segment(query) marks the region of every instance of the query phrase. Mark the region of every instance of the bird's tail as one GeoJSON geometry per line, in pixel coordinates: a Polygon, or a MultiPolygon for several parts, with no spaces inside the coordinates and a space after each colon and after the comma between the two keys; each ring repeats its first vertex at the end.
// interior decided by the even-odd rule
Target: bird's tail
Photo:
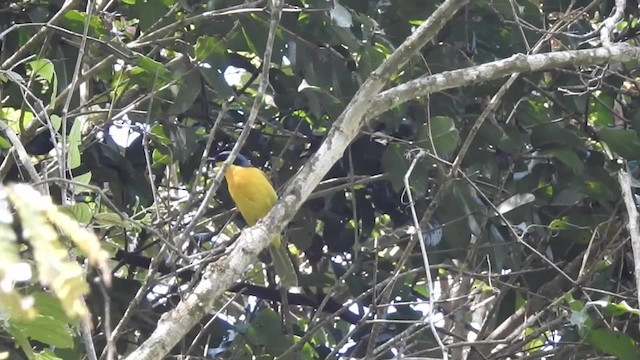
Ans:
{"type": "Polygon", "coordinates": [[[272,259],[275,270],[280,279],[280,285],[287,288],[298,286],[298,280],[296,271],[285,247],[286,246],[281,240],[280,235],[269,245],[269,252],[272,259]]]}

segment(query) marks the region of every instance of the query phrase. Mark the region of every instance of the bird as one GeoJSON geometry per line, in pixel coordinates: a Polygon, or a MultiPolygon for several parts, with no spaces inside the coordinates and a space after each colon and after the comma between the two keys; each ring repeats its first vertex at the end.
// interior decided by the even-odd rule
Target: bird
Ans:
{"type": "MultiPolygon", "coordinates": [[[[228,190],[238,210],[248,225],[252,226],[268,214],[277,201],[277,193],[265,173],[252,165],[248,158],[239,153],[234,160],[233,164],[230,164],[225,174],[228,190]]],[[[280,285],[288,288],[298,286],[297,274],[279,233],[271,242],[268,248],[276,273],[280,279],[280,285]]],[[[230,151],[223,151],[209,159],[217,166],[221,166],[231,153],[230,151]]]]}

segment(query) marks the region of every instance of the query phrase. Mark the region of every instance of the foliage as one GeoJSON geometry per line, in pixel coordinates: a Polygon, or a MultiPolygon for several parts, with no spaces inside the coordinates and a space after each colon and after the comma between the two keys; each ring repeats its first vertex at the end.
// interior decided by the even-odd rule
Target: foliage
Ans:
{"type": "MultiPolygon", "coordinates": [[[[271,11],[266,1],[97,1],[89,14],[85,2],[7,1],[0,12],[3,47],[0,68],[0,121],[19,137],[30,160],[29,166],[16,160],[20,150],[6,132],[0,140],[4,161],[0,167],[4,182],[42,182],[61,209],[95,232],[109,255],[103,255],[93,237],[30,189],[19,185],[0,191],[0,301],[2,312],[26,318],[6,325],[0,353],[17,343],[27,357],[76,358],[88,350],[70,330],[87,311],[79,299],[86,295],[98,355],[108,350],[106,335],[116,328],[112,350],[125,356],[151,335],[161,315],[171,310],[192,289],[204,267],[223,256],[245,224],[235,213],[225,186],[221,186],[183,248],[176,252],[174,239],[185,230],[213,181],[214,171],[203,159],[233,147],[248,121],[264,67],[268,67],[269,91],[241,151],[281,189],[322,143],[332,125],[367,78],[443,1],[287,0],[273,46],[272,62],[263,64],[271,11]],[[68,258],[69,246],[100,266],[111,256],[114,278],[106,294],[95,284],[83,282],[84,270],[68,258]],[[25,288],[5,288],[12,266],[27,260],[39,273],[25,288]],[[21,307],[28,295],[33,297],[33,307],[21,307]],[[25,167],[33,166],[41,179],[34,178],[25,167]]],[[[633,259],[616,173],[621,169],[640,176],[640,97],[637,64],[610,63],[605,65],[573,66],[519,75],[482,124],[477,121],[506,80],[502,79],[434,93],[399,104],[370,120],[283,232],[300,273],[300,285],[283,300],[265,252],[217,305],[220,313],[207,315],[169,354],[232,358],[322,359],[331,354],[345,357],[390,358],[394,355],[437,357],[442,355],[427,320],[429,295],[437,302],[438,333],[453,358],[498,359],[545,355],[580,359],[605,355],[626,359],[638,358],[638,304],[633,259]],[[426,154],[417,160],[408,181],[422,229],[417,232],[403,181],[417,153],[426,154]],[[435,293],[430,294],[420,249],[414,246],[419,232],[424,235],[435,293]]],[[[450,20],[434,41],[417,51],[386,87],[390,89],[422,76],[479,65],[519,53],[539,53],[600,47],[602,25],[614,8],[614,1],[473,0],[450,20]]],[[[629,1],[612,34],[613,42],[636,45],[639,12],[635,1],[629,1]]]]}
{"type": "Polygon", "coordinates": [[[69,247],[80,250],[89,263],[105,268],[108,254],[100,248],[99,240],[70,217],[59,210],[48,198],[41,195],[33,188],[24,184],[16,184],[8,187],[0,187],[0,211],[2,215],[2,247],[0,251],[0,306],[3,316],[3,329],[8,332],[29,359],[43,357],[43,353],[35,354],[30,340],[64,349],[73,347],[74,343],[71,327],[79,320],[89,323],[89,314],[83,296],[87,295],[89,287],[85,280],[85,270],[76,262],[69,258],[69,247]]]}

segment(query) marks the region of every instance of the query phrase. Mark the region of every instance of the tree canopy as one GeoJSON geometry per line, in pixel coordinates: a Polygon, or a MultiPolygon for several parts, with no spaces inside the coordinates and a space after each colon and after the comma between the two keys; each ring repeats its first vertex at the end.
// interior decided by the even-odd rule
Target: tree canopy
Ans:
{"type": "Polygon", "coordinates": [[[0,358],[23,359],[322,359],[532,359],[548,357],[638,359],[640,335],[638,300],[640,237],[637,190],[640,167],[639,3],[631,0],[291,0],[15,1],[0,3],[0,174],[5,184],[0,191],[0,358]],[[254,227],[247,227],[231,199],[223,177],[228,164],[218,167],[207,159],[223,151],[242,154],[266,173],[281,197],[272,212],[254,227]],[[298,275],[299,287],[281,288],[266,246],[281,232],[298,275]]]}

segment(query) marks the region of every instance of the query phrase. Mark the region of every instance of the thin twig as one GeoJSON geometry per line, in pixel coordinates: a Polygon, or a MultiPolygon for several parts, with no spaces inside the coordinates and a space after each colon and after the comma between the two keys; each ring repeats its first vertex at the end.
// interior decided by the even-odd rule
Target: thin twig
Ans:
{"type": "MultiPolygon", "coordinates": [[[[93,1],[87,1],[86,10],[86,17],[83,32],[76,62],[71,82],[69,86],[70,90],[70,94],[73,94],[78,84],[78,79],[80,75],[85,51],[87,42],[87,38],[93,9],[93,1]]],[[[68,96],[62,109],[61,116],[61,145],[59,151],[59,160],[60,178],[66,178],[67,172],[67,131],[68,113],[72,97],[73,96],[68,96]]],[[[66,183],[61,186],[61,197],[63,204],[67,204],[67,185],[66,183]]]]}
{"type": "Polygon", "coordinates": [[[433,335],[442,352],[443,360],[448,360],[448,352],[437,331],[434,320],[434,314],[435,306],[434,299],[435,293],[434,288],[425,241],[418,218],[412,193],[409,179],[417,162],[423,157],[422,152],[418,152],[414,157],[408,169],[403,178],[403,180],[405,187],[405,193],[408,199],[415,230],[414,236],[417,235],[421,250],[426,275],[429,294],[429,313],[428,320],[433,335]]]}
{"type": "Polygon", "coordinates": [[[81,342],[84,344],[86,353],[88,360],[97,360],[97,357],[95,348],[92,337],[90,326],[86,322],[82,321],[79,327],[79,331],[81,336],[81,342]]]}

